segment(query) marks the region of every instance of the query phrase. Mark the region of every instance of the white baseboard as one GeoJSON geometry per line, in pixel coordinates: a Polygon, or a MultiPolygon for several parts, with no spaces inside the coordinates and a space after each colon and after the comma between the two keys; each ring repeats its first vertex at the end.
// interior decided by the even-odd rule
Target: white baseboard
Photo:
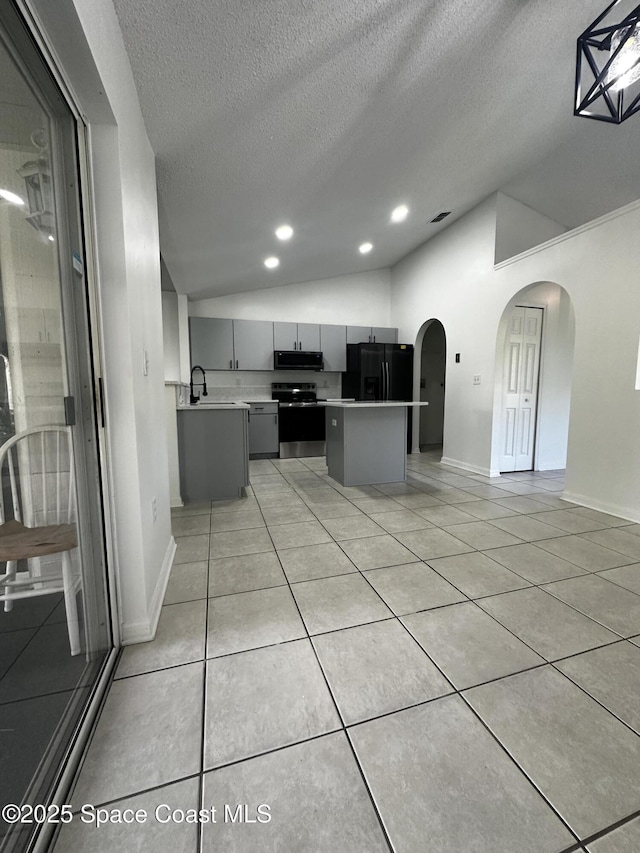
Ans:
{"type": "Polygon", "coordinates": [[[170,507],[172,508],[176,508],[184,506],[184,502],[180,496],[176,497],[172,497],[170,501],[170,507]]]}
{"type": "Polygon", "coordinates": [[[499,476],[499,472],[496,473],[485,467],[475,466],[465,462],[447,457],[442,457],[440,461],[443,464],[465,470],[475,474],[479,474],[484,476],[491,477],[499,476]]]}
{"type": "Polygon", "coordinates": [[[541,471],[564,470],[566,467],[566,459],[562,460],[558,460],[557,462],[538,465],[537,464],[534,471],[541,471]]]}
{"type": "Polygon", "coordinates": [[[177,545],[175,538],[171,536],[163,561],[160,573],[149,608],[148,618],[135,622],[121,624],[121,642],[124,646],[150,641],[154,639],[170,573],[175,555],[177,545]]]}
{"type": "Polygon", "coordinates": [[[590,496],[582,495],[573,492],[565,491],[558,494],[563,500],[628,520],[632,523],[640,523],[640,510],[636,507],[628,507],[604,501],[600,501],[590,496]]]}

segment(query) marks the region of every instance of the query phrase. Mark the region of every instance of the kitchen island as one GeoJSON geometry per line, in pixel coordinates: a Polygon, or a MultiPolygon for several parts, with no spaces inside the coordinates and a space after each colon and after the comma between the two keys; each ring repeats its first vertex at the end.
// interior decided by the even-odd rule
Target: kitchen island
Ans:
{"type": "Polygon", "coordinates": [[[178,448],[181,496],[185,503],[236,498],[244,496],[244,489],[249,485],[248,454],[248,414],[250,406],[243,403],[199,403],[195,405],[178,405],[177,411],[178,448]]]}
{"type": "Polygon", "coordinates": [[[382,402],[357,401],[353,402],[328,402],[323,404],[326,408],[326,457],[329,476],[344,486],[400,482],[406,480],[406,454],[408,409],[415,406],[427,406],[427,402],[390,401],[382,402]]]}

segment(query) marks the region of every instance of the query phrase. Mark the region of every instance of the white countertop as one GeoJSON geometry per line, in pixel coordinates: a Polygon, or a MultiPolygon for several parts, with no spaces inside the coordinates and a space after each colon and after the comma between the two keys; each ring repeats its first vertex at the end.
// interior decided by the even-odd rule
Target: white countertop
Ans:
{"type": "Polygon", "coordinates": [[[235,409],[240,410],[248,409],[251,407],[246,403],[223,402],[211,403],[204,403],[200,402],[194,405],[184,404],[176,406],[178,411],[216,410],[231,410],[235,409]]]}
{"type": "Polygon", "coordinates": [[[402,407],[413,407],[428,406],[429,402],[387,401],[364,401],[342,402],[338,402],[327,401],[318,404],[327,407],[350,408],[359,408],[402,407]]]}

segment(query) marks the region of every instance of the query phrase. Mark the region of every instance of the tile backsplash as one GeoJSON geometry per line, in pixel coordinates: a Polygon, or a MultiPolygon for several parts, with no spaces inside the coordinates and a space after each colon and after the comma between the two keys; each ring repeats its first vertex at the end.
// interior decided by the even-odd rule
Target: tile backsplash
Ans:
{"type": "MultiPolygon", "coordinates": [[[[206,377],[209,402],[226,402],[259,399],[271,399],[271,382],[316,382],[318,398],[335,398],[341,396],[341,383],[342,377],[340,373],[305,371],[206,371],[206,377]]],[[[188,401],[189,385],[178,385],[176,389],[178,403],[188,401]]],[[[199,382],[202,376],[198,373],[194,378],[199,382]]]]}

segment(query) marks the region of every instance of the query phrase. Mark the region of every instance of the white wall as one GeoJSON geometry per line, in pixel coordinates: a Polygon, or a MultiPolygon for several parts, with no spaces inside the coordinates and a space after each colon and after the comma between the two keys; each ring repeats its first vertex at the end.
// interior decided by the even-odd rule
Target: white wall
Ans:
{"type": "Polygon", "coordinates": [[[164,357],[164,382],[180,382],[180,351],[179,328],[178,297],[176,293],[168,292],[162,292],[162,313],[164,357]]]}
{"type": "MultiPolygon", "coordinates": [[[[445,400],[445,432],[443,442],[443,455],[472,469],[488,473],[490,464],[490,432],[493,403],[493,374],[495,358],[495,338],[499,317],[507,300],[500,303],[492,292],[496,200],[495,195],[461,218],[392,268],[392,301],[391,326],[398,326],[398,340],[417,343],[414,376],[414,399],[419,399],[420,352],[422,340],[417,341],[417,333],[428,319],[438,319],[444,326],[447,345],[447,362],[445,400]],[[483,376],[482,385],[474,386],[471,380],[475,373],[483,376]],[[455,363],[455,353],[460,353],[460,363],[455,363]]],[[[418,413],[414,410],[414,436],[418,435],[418,413]]]]}
{"type": "Polygon", "coordinates": [[[189,302],[189,312],[191,316],[354,325],[390,326],[390,271],[386,269],[299,284],[275,287],[233,295],[189,302]]]}
{"type": "Polygon", "coordinates": [[[502,193],[497,193],[497,210],[495,248],[495,264],[511,258],[531,248],[539,245],[566,232],[566,227],[545,216],[532,208],[502,193]]]}
{"type": "Polygon", "coordinates": [[[640,292],[637,271],[640,267],[640,205],[633,205],[556,239],[494,268],[496,197],[492,197],[392,268],[392,325],[398,325],[400,338],[413,341],[424,322],[434,316],[442,321],[447,337],[447,373],[444,456],[471,470],[491,472],[497,335],[505,307],[520,290],[533,283],[554,282],[567,290],[575,315],[575,344],[567,466],[567,496],[571,499],[640,521],[640,395],[634,388],[640,324],[640,292]],[[481,385],[472,385],[472,374],[482,374],[481,385]],[[461,352],[461,364],[454,364],[455,352],[461,352]]]}
{"type": "Polygon", "coordinates": [[[164,365],[160,287],[160,265],[154,155],[147,137],[130,68],[114,8],[109,0],[62,0],[54,6],[46,0],[32,0],[89,126],[95,211],[95,231],[103,350],[114,540],[123,642],[152,638],[175,545],[170,530],[169,493],[164,388],[164,365]],[[154,524],[151,508],[152,498],[157,504],[157,519],[154,524]],[[143,370],[145,352],[148,359],[148,372],[143,370]]]}

